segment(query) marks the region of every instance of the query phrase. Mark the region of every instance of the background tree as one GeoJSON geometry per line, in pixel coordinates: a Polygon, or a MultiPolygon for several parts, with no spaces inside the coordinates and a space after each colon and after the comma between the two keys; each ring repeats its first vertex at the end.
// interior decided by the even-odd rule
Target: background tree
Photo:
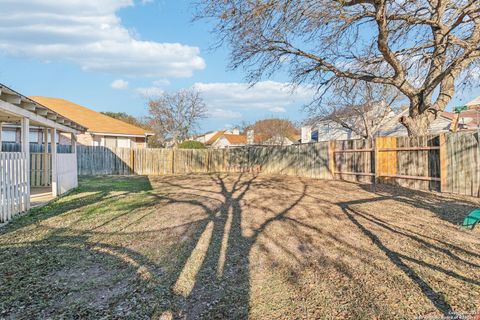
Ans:
{"type": "Polygon", "coordinates": [[[480,1],[473,0],[296,0],[245,1],[241,0],[199,0],[198,18],[213,18],[217,23],[214,30],[219,36],[220,44],[227,42],[231,47],[231,68],[243,66],[249,71],[248,79],[253,82],[284,68],[290,73],[293,84],[309,83],[318,90],[318,100],[338,82],[345,79],[389,85],[395,88],[409,99],[409,115],[401,119],[410,135],[426,134],[430,124],[450,102],[458,87],[471,85],[469,73],[479,67],[480,47],[480,1]]]}
{"type": "Polygon", "coordinates": [[[397,115],[401,108],[400,105],[401,100],[397,91],[388,86],[382,85],[378,85],[362,81],[358,82],[344,81],[332,90],[332,96],[327,98],[325,102],[320,107],[316,106],[310,109],[310,117],[307,123],[314,124],[320,121],[327,121],[335,123],[353,132],[357,135],[363,138],[373,138],[387,121],[394,119],[397,115]]]}
{"type": "Polygon", "coordinates": [[[173,93],[166,93],[157,99],[150,100],[148,104],[149,108],[149,124],[155,133],[155,138],[159,144],[165,145],[166,141],[170,141],[172,145],[176,145],[180,142],[188,138],[194,131],[197,128],[199,120],[205,117],[207,109],[205,104],[199,93],[192,89],[187,90],[183,90],[173,93]]]}
{"type": "Polygon", "coordinates": [[[294,123],[287,119],[273,118],[269,119],[258,120],[254,123],[250,125],[244,125],[243,129],[244,135],[248,130],[253,130],[256,138],[259,142],[265,143],[280,144],[280,145],[284,143],[284,137],[294,141],[298,138],[299,132],[297,128],[294,123]]]}
{"type": "Polygon", "coordinates": [[[190,140],[186,140],[179,144],[178,147],[180,149],[206,149],[205,145],[202,142],[190,140]]]}

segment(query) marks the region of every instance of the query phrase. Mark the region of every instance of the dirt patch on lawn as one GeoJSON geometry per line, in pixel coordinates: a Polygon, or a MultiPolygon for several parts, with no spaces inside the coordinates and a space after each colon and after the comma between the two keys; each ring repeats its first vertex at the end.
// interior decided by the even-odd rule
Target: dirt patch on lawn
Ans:
{"type": "Polygon", "coordinates": [[[374,318],[386,319],[475,313],[480,303],[480,232],[461,229],[458,221],[472,209],[480,206],[478,199],[379,186],[375,194],[367,186],[337,181],[325,181],[302,178],[259,176],[247,174],[150,177],[147,182],[139,177],[108,177],[83,179],[78,191],[48,208],[13,223],[0,234],[0,290],[5,293],[0,300],[0,316],[7,317],[42,315],[46,317],[120,317],[198,319],[202,318],[235,319],[347,318],[352,319],[374,318]]]}

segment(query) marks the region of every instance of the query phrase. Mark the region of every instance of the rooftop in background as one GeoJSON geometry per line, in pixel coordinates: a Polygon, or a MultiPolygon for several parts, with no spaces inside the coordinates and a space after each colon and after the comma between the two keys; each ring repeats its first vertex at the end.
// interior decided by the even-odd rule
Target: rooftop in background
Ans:
{"type": "Polygon", "coordinates": [[[92,133],[115,134],[120,134],[138,136],[153,135],[144,129],[124,122],[105,115],[85,107],[61,98],[55,98],[36,96],[34,96],[29,98],[45,106],[63,116],[73,120],[86,128],[88,132],[92,133]]]}
{"type": "Polygon", "coordinates": [[[222,136],[225,132],[225,130],[220,130],[222,131],[218,131],[204,144],[208,146],[211,145],[222,136]]]}
{"type": "Polygon", "coordinates": [[[223,133],[223,137],[228,140],[231,145],[243,145],[247,143],[247,139],[246,135],[225,134],[224,134],[223,133]]]}

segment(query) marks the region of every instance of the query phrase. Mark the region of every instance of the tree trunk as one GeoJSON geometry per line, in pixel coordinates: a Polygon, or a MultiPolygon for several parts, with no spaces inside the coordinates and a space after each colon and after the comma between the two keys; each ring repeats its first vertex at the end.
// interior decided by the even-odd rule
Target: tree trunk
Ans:
{"type": "Polygon", "coordinates": [[[400,119],[400,121],[406,128],[409,136],[421,136],[428,135],[428,130],[431,124],[435,118],[434,114],[427,111],[427,112],[414,116],[415,117],[409,116],[405,116],[400,119]]]}

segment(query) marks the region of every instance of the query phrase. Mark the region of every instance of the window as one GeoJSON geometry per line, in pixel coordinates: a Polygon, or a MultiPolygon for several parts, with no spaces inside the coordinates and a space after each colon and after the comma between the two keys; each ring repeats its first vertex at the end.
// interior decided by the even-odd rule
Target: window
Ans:
{"type": "Polygon", "coordinates": [[[16,142],[16,131],[12,130],[3,130],[2,133],[2,141],[7,142],[16,142]]]}
{"type": "Polygon", "coordinates": [[[39,132],[37,131],[30,131],[29,134],[29,142],[34,143],[38,143],[39,141],[39,132]]]}
{"type": "Polygon", "coordinates": [[[130,148],[130,139],[128,138],[117,138],[117,147],[128,148],[130,148]]]}
{"type": "Polygon", "coordinates": [[[116,146],[116,138],[114,137],[105,137],[104,139],[105,143],[104,146],[108,148],[115,148],[116,146]]]}

